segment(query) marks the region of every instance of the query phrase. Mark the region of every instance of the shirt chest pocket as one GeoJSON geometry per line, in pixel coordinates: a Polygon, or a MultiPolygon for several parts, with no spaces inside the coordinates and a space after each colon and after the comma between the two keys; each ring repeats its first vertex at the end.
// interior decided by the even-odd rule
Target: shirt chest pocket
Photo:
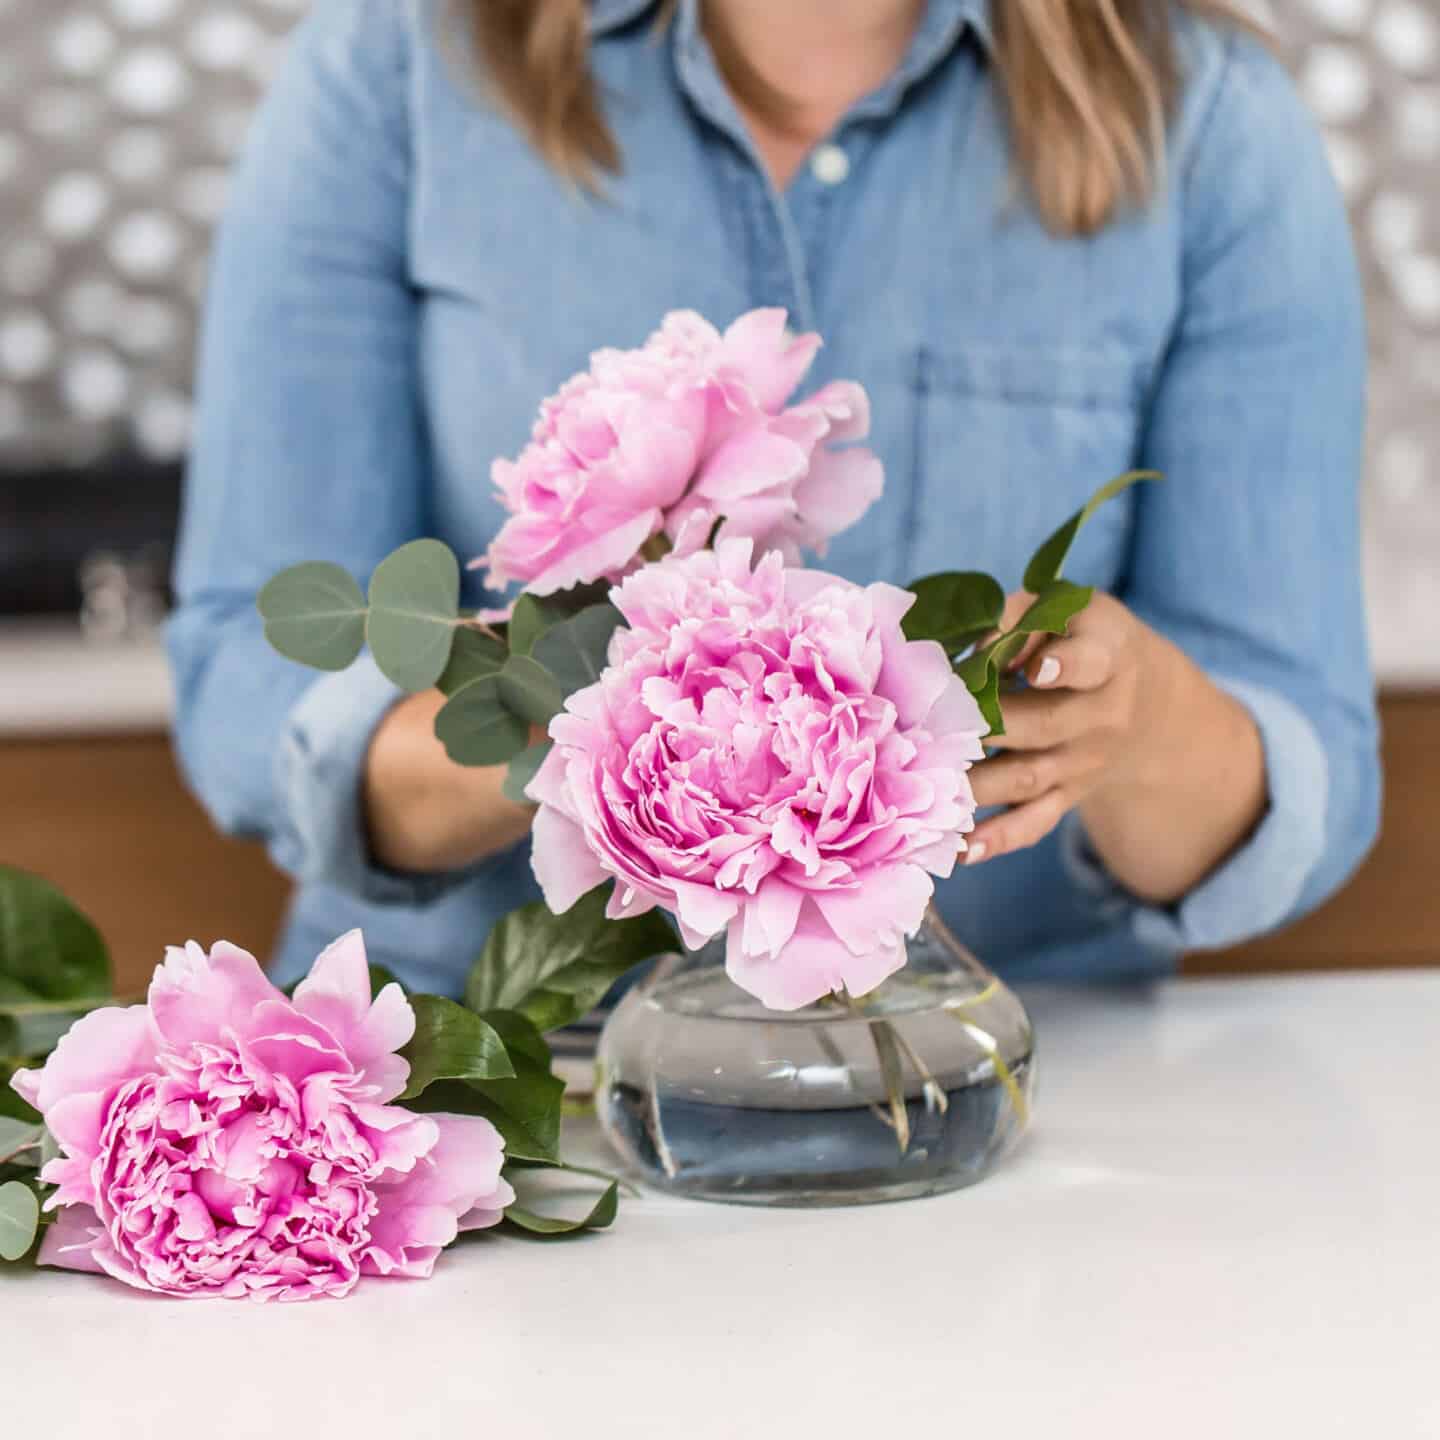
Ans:
{"type": "MultiPolygon", "coordinates": [[[[965,343],[920,351],[915,368],[917,422],[908,544],[913,574],[968,568],[987,569],[1013,587],[1032,551],[1102,483],[1135,465],[1148,368],[1125,352],[1112,348],[1056,348],[1015,344],[965,343]]],[[[1132,501],[1124,496],[1094,516],[1074,548],[1066,573],[1079,581],[1112,587],[1122,569],[1132,521],[1132,501]]]]}

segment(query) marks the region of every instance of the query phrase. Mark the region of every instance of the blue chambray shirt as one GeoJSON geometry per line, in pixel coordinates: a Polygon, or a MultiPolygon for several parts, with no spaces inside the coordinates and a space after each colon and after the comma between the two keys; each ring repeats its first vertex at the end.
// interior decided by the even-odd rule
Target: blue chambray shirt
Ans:
{"type": "Polygon", "coordinates": [[[595,199],[558,180],[483,95],[459,25],[432,0],[318,0],[300,26],[241,163],[215,258],[170,645],[178,683],[179,750],[195,788],[225,830],[262,837],[301,885],[276,972],[291,979],[338,933],[362,925],[373,956],[417,986],[454,991],[498,915],[537,895],[524,845],[457,876],[405,877],[378,870],[367,856],[357,783],[370,734],[397,696],[369,662],[319,679],[268,650],[253,604],[258,587],[282,566],[327,557],[362,577],[406,539],[437,534],[467,557],[481,553],[502,519],[487,475],[491,459],[522,447],[538,402],[601,345],[637,345],[669,308],[692,307],[722,325],[749,307],[776,304],[827,339],[811,381],[853,376],[870,390],[887,491],[824,562],[852,579],[902,581],[945,568],[987,568],[1013,587],[1032,548],[1100,482],[1135,464],[1168,474],[1105,509],[1081,536],[1067,573],[1112,590],[1250,708],[1264,741],[1270,807],[1248,842],[1177,905],[1143,905],[1105,876],[1073,816],[1042,845],[940,881],[938,903],[960,936],[1010,978],[1163,974],[1184,948],[1228,945],[1285,922],[1331,893],[1364,854],[1377,826],[1376,730],[1356,553],[1365,353],[1360,297],[1345,219],[1316,134],[1279,66],[1254,41],[1179,17],[1187,85],[1171,131],[1165,183],[1153,203],[1091,238],[1056,238],[1039,223],[1013,178],[985,0],[933,0],[898,72],[853,108],[782,195],[768,182],[701,34],[694,0],[660,36],[646,0],[596,0],[592,58],[626,167],[595,199]]]}

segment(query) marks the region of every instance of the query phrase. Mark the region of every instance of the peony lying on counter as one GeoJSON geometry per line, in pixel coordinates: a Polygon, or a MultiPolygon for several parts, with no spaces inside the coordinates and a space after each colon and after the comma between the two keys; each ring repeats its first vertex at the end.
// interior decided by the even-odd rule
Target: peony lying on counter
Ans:
{"type": "Polygon", "coordinates": [[[406,1089],[411,1067],[397,1052],[415,1036],[416,1014],[398,984],[386,984],[373,1000],[363,941],[354,931],[324,951],[290,999],[269,983],[253,956],[231,945],[174,947],[156,971],[144,1005],[96,1010],[74,1024],[40,1070],[20,1070],[11,1084],[40,1114],[63,1154],[43,1167],[39,1179],[57,1187],[44,1204],[60,1216],[44,1233],[39,1263],[102,1272],[137,1288],[184,1296],[291,1300],[348,1294],[362,1274],[428,1278],[441,1251],[461,1231],[496,1225],[516,1196],[501,1174],[504,1143],[492,1123],[480,1116],[416,1113],[391,1103],[406,1089]]]}

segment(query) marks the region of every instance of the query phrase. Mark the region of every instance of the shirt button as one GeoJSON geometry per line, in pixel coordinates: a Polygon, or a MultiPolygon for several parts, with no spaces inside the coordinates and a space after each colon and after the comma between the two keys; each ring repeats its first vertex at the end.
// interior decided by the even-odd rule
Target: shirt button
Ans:
{"type": "Polygon", "coordinates": [[[818,181],[828,186],[835,186],[845,182],[850,170],[850,161],[845,151],[838,144],[826,143],[815,148],[810,161],[812,172],[818,181]]]}

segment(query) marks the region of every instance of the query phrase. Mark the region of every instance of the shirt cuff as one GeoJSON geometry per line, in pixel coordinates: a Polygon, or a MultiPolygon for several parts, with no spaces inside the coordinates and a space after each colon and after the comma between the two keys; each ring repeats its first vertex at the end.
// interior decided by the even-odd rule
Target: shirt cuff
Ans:
{"type": "Polygon", "coordinates": [[[424,905],[463,880],[464,872],[441,875],[406,875],[376,865],[370,855],[361,799],[362,770],[372,737],[382,718],[403,696],[367,655],[344,671],[324,676],[309,686],[291,709],[276,757],[275,783],[283,819],[269,846],[274,861],[304,884],[329,886],[378,905],[424,905]]]}
{"type": "Polygon", "coordinates": [[[1306,882],[1323,857],[1329,782],[1328,760],[1317,733],[1295,705],[1270,689],[1223,677],[1211,677],[1216,684],[1248,709],[1262,740],[1269,797],[1268,809],[1247,841],[1182,900],[1171,906],[1152,906],[1135,899],[1112,878],[1090,844],[1078,815],[1072,811],[1063,824],[1061,843],[1066,866],[1076,884],[1098,902],[1128,901],[1131,931],[1145,946],[1172,952],[1220,948],[1245,941],[1284,923],[1297,908],[1306,882]]]}

